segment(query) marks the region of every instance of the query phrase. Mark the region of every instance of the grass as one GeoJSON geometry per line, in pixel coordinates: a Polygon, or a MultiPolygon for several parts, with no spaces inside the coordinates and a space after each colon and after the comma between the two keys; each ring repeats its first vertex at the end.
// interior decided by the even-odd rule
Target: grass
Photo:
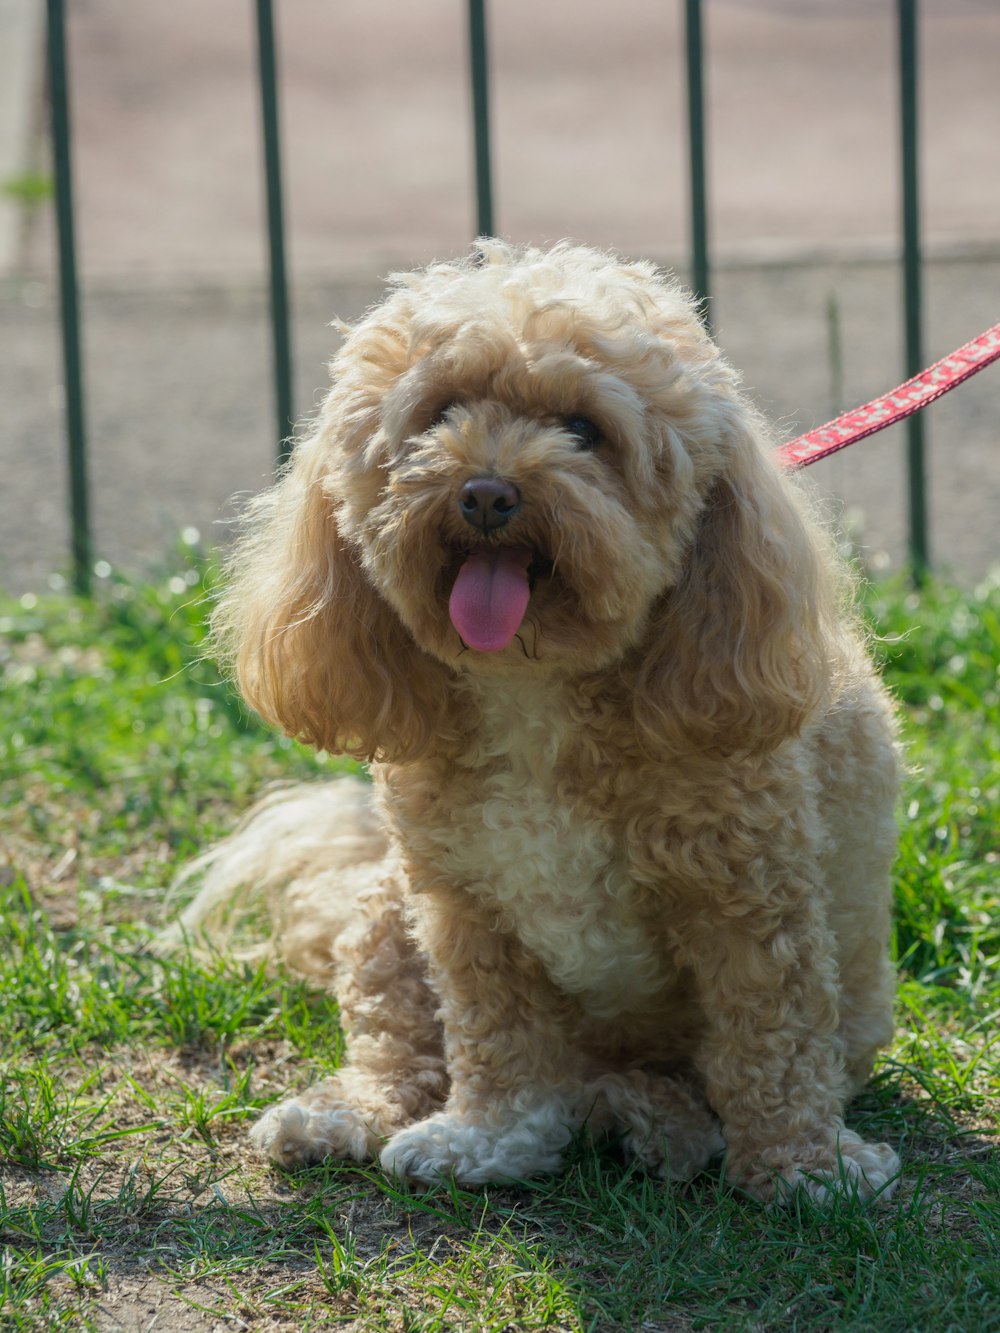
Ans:
{"type": "Polygon", "coordinates": [[[886,672],[902,703],[912,769],[905,788],[895,939],[900,968],[898,1039],[852,1113],[853,1125],[904,1146],[906,1181],[888,1206],[867,1210],[844,1200],[823,1211],[800,1199],[784,1212],[764,1211],[728,1189],[716,1171],[670,1190],[580,1140],[565,1175],[512,1189],[403,1193],[377,1173],[335,1166],[284,1176],[246,1152],[247,1122],[282,1091],[331,1069],[342,1055],[335,1002],[287,977],[224,960],[158,959],[145,949],[150,927],[164,919],[163,887],[186,858],[220,833],[268,780],[335,769],[268,731],[247,715],[200,654],[211,568],[186,549],[163,580],[138,585],[108,574],[92,603],[57,594],[0,603],[0,1070],[0,1328],[7,1329],[511,1329],[964,1330],[1000,1330],[1000,1171],[995,1136],[1000,1095],[1000,908],[996,812],[1000,802],[1000,581],[965,594],[939,584],[916,595],[900,584],[872,589],[867,602],[886,672]]]}

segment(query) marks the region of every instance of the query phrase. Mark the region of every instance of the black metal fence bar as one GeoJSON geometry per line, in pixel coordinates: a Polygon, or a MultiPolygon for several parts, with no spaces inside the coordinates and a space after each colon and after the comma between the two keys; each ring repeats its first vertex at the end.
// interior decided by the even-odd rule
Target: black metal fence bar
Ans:
{"type": "MultiPolygon", "coordinates": [[[[47,0],[47,46],[57,224],[74,585],[82,594],[90,590],[92,550],[89,513],[79,297],[76,268],[64,0],[47,0]]],[[[286,274],[275,41],[272,0],[256,0],[260,82],[270,261],[271,309],[279,461],[288,456],[294,424],[288,284],[286,274]]],[[[900,94],[903,242],[907,376],[923,369],[918,164],[918,0],[897,0],[900,94]]],[[[691,223],[691,280],[707,314],[710,294],[701,0],[685,0],[691,223]]],[[[469,49],[476,176],[477,231],[484,236],[494,232],[489,115],[486,0],[468,0],[469,49]]],[[[922,416],[910,417],[907,456],[910,527],[910,559],[919,582],[930,566],[922,416]]]]}
{"type": "Polygon", "coordinates": [[[494,221],[489,113],[488,76],[488,59],[485,0],[468,0],[468,25],[475,165],[477,219],[477,236],[491,236],[494,232],[494,221]]]}
{"type": "Polygon", "coordinates": [[[294,426],[289,303],[286,270],[277,85],[277,69],[272,0],[257,0],[257,30],[269,246],[272,337],[274,366],[275,402],[279,464],[287,458],[291,450],[294,426]]]}
{"type": "Polygon", "coordinates": [[[685,23],[689,148],[690,234],[691,246],[691,285],[700,302],[706,325],[711,326],[709,306],[710,294],[707,199],[705,158],[704,65],[701,0],[686,0],[685,23]]]}
{"type": "Polygon", "coordinates": [[[47,55],[58,246],[61,318],[70,501],[71,542],[74,586],[79,593],[88,595],[91,587],[91,546],[80,323],[74,228],[69,99],[63,0],[47,0],[47,55]]]}
{"type": "MultiPolygon", "coordinates": [[[[922,303],[922,266],[920,226],[918,158],[918,25],[917,0],[898,0],[898,18],[904,293],[905,317],[905,372],[907,379],[924,369],[922,303]]],[[[907,421],[907,460],[909,515],[909,551],[913,576],[918,584],[923,581],[930,566],[928,511],[926,489],[923,413],[916,412],[907,421]]]]}

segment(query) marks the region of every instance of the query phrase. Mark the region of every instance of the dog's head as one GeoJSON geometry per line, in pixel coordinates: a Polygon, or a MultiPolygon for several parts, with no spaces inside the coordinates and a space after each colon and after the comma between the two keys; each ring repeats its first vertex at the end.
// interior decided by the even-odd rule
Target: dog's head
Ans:
{"type": "Polygon", "coordinates": [[[446,724],[449,686],[458,672],[487,676],[629,674],[636,722],[647,741],[740,747],[774,743],[800,725],[825,688],[832,617],[821,546],[728,367],[706,335],[690,298],[647,264],[625,264],[568,244],[543,253],[488,241],[468,260],[398,277],[387,299],[348,333],[333,365],[334,384],[312,435],[298,445],[283,480],[256,502],[216,621],[250,703],[290,732],[326,749],[403,757],[420,752],[446,724]]]}

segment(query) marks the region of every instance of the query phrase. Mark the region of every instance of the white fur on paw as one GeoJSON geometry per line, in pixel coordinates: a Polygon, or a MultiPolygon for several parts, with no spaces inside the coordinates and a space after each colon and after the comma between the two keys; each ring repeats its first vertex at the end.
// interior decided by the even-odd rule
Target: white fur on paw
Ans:
{"type": "Polygon", "coordinates": [[[867,1200],[877,1195],[880,1201],[887,1200],[895,1190],[900,1166],[900,1159],[890,1146],[884,1143],[873,1144],[865,1141],[853,1131],[841,1129],[838,1139],[838,1155],[835,1162],[828,1168],[809,1172],[797,1182],[817,1203],[826,1204],[838,1195],[855,1196],[861,1200],[867,1200]]]}
{"type": "Polygon", "coordinates": [[[318,1163],[329,1157],[363,1162],[371,1156],[369,1128],[358,1111],[345,1103],[335,1104],[326,1107],[306,1105],[294,1099],[272,1106],[251,1129],[251,1141],[272,1160],[289,1169],[318,1163]]]}
{"type": "Polygon", "coordinates": [[[502,1127],[472,1123],[444,1111],[401,1130],[391,1138],[381,1154],[382,1169],[402,1180],[433,1183],[453,1176],[460,1184],[477,1185],[506,1180],[517,1180],[558,1170],[563,1150],[571,1136],[570,1131],[557,1119],[554,1111],[544,1110],[534,1112],[511,1124],[502,1127]]]}

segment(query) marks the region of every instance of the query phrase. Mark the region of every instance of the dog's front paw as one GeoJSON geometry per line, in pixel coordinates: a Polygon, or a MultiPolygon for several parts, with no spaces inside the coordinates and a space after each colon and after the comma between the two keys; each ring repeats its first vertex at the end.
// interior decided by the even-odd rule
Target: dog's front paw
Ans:
{"type": "Polygon", "coordinates": [[[317,1164],[327,1158],[363,1161],[370,1159],[377,1150],[377,1141],[359,1111],[342,1101],[307,1097],[281,1102],[270,1108],[252,1128],[250,1137],[253,1143],[273,1161],[288,1169],[317,1164]]]}
{"type": "Polygon", "coordinates": [[[868,1143],[853,1131],[841,1129],[830,1145],[794,1153],[790,1162],[770,1162],[742,1171],[730,1169],[730,1177],[734,1183],[761,1201],[783,1203],[789,1201],[794,1191],[799,1188],[819,1204],[826,1204],[838,1196],[854,1197],[862,1201],[875,1199],[879,1202],[887,1200],[896,1188],[900,1166],[899,1157],[889,1145],[868,1143]]]}
{"type": "Polygon", "coordinates": [[[453,1176],[458,1183],[473,1186],[507,1180],[517,1180],[557,1170],[561,1162],[562,1150],[571,1138],[570,1130],[552,1115],[537,1112],[504,1126],[471,1122],[446,1112],[441,1112],[395,1133],[381,1153],[383,1170],[401,1180],[423,1183],[434,1183],[453,1176]]]}
{"type": "Polygon", "coordinates": [[[837,1194],[855,1196],[864,1202],[875,1197],[880,1202],[888,1199],[896,1188],[901,1165],[899,1157],[889,1145],[884,1143],[868,1143],[853,1131],[841,1130],[838,1139],[836,1155],[830,1163],[804,1173],[798,1183],[817,1203],[829,1203],[837,1194]]]}

